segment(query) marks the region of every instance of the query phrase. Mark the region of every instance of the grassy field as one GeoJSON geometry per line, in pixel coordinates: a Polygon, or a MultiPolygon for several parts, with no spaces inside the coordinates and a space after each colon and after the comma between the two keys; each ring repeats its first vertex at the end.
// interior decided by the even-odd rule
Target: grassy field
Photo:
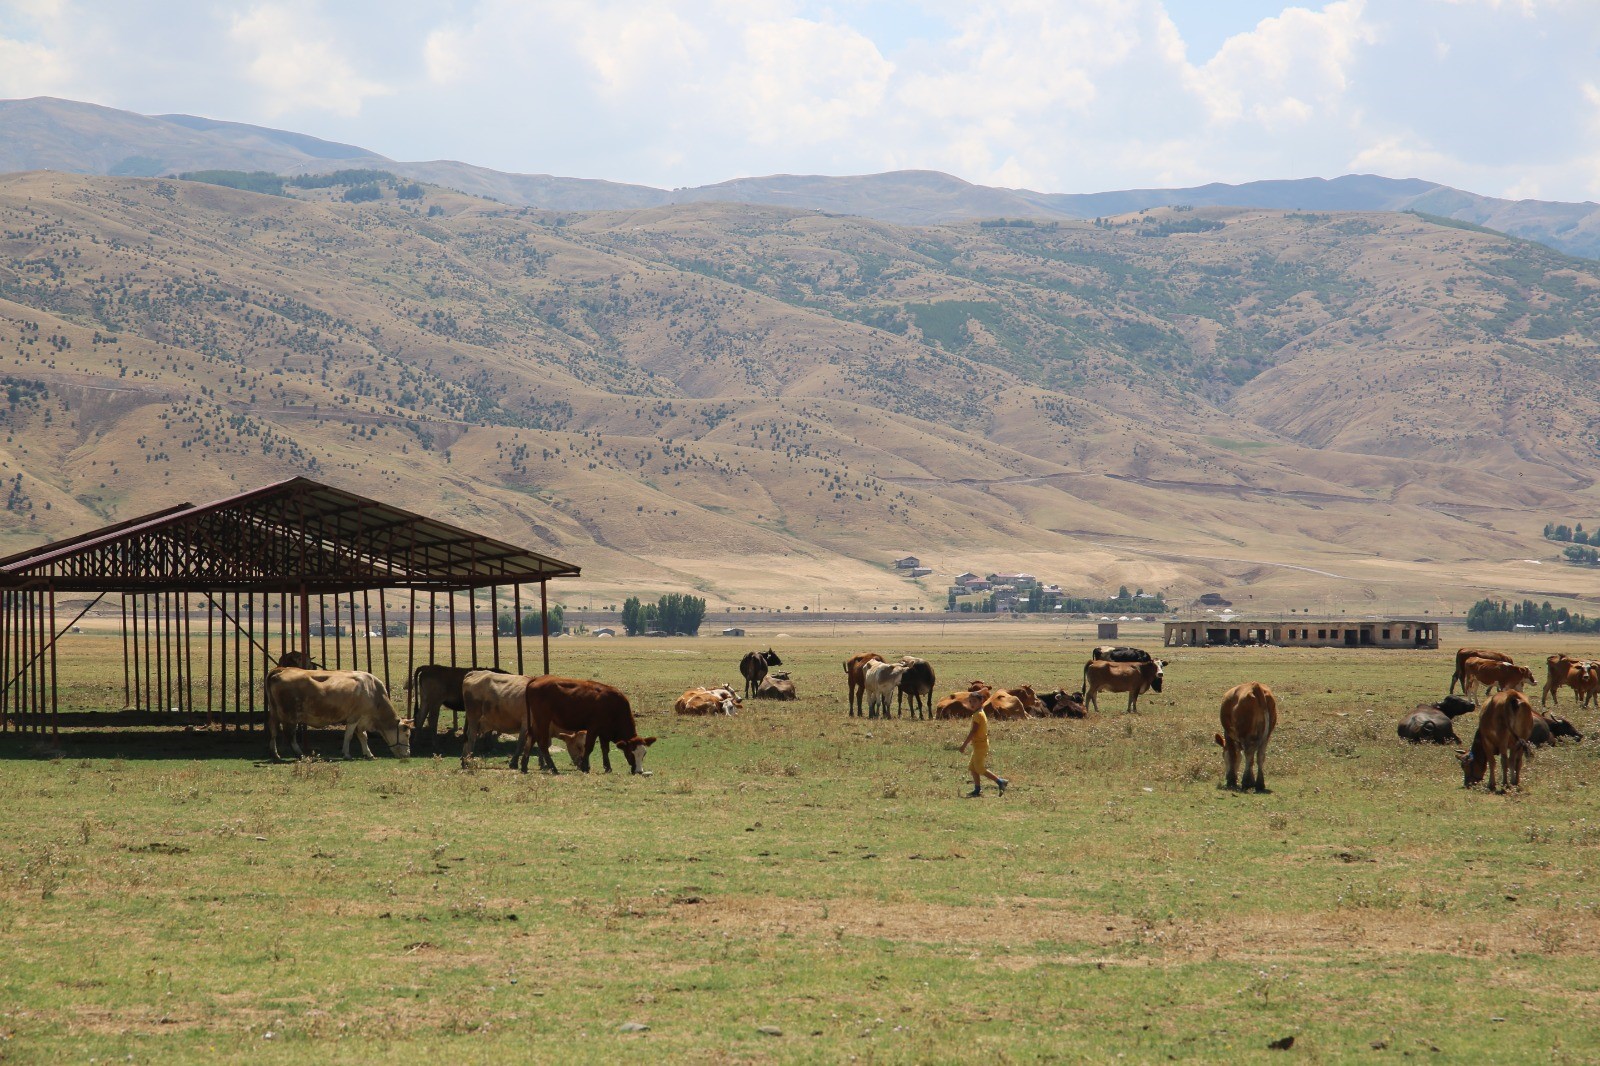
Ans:
{"type": "MultiPolygon", "coordinates": [[[[1450,751],[1400,744],[1393,731],[1401,710],[1444,693],[1450,652],[1236,649],[1175,651],[1165,695],[1146,697],[1136,718],[1108,698],[1098,718],[995,725],[994,762],[1015,784],[1005,798],[964,799],[963,723],[848,720],[838,663],[854,650],[925,653],[950,689],[970,678],[1041,686],[1074,681],[1088,643],[1041,627],[940,632],[901,625],[861,635],[775,639],[803,697],[796,705],[750,704],[737,719],[675,720],[669,702],[688,684],[732,679],[738,654],[759,639],[559,641],[557,671],[610,680],[629,692],[654,745],[650,777],[511,774],[497,755],[464,772],[454,757],[270,765],[263,736],[158,731],[64,735],[58,751],[14,735],[0,737],[0,774],[9,830],[0,841],[0,1061],[202,1061],[250,1056],[259,1062],[613,1060],[623,1055],[697,1061],[1207,1060],[1279,1056],[1267,1043],[1293,1035],[1292,1056],[1319,1062],[1386,1052],[1426,1059],[1595,1062],[1600,1056],[1600,822],[1592,742],[1539,753],[1517,795],[1464,791],[1450,751]],[[1284,715],[1266,764],[1271,795],[1219,791],[1221,755],[1211,741],[1221,691],[1246,678],[1273,686],[1284,715]]],[[[67,671],[74,706],[121,687],[111,641],[67,671]]],[[[1545,639],[1500,642],[1528,663],[1557,648],[1545,639]]]]}

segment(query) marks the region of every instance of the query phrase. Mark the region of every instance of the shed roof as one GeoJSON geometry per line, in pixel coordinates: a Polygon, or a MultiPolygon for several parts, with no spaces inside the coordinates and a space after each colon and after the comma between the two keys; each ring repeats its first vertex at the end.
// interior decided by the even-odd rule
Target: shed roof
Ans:
{"type": "Polygon", "coordinates": [[[161,592],[217,590],[322,594],[381,588],[410,588],[440,591],[542,581],[581,573],[578,566],[385,503],[298,476],[205,505],[181,504],[0,559],[0,588],[13,589],[50,585],[59,591],[161,592]]]}

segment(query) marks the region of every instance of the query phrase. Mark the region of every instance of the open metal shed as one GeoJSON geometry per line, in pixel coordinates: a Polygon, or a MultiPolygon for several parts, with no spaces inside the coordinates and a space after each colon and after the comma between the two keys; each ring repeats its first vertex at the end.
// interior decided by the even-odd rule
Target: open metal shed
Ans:
{"type": "Polygon", "coordinates": [[[472,665],[502,666],[501,607],[512,608],[506,665],[525,672],[523,586],[538,584],[542,672],[549,673],[548,580],[581,573],[578,566],[369,498],[299,477],[204,505],[181,504],[0,559],[0,730],[59,730],[58,645],[80,619],[109,596],[120,597],[124,706],[131,720],[160,721],[200,714],[226,728],[253,729],[257,723],[260,681],[285,653],[296,651],[330,669],[369,669],[393,689],[390,637],[405,637],[407,671],[418,663],[418,611],[427,610],[426,662],[472,665]],[[479,635],[480,590],[488,590],[489,656],[481,656],[479,635]],[[71,619],[59,625],[58,601],[73,594],[93,596],[71,619]],[[385,593],[404,592],[406,606],[390,615],[385,593]],[[465,636],[457,632],[458,597],[467,593],[465,636]],[[442,600],[446,632],[437,632],[442,600]]]}

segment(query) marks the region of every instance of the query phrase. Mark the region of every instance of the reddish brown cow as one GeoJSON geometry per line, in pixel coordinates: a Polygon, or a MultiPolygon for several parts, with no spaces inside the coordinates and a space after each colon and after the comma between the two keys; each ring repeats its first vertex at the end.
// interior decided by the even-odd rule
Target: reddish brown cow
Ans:
{"type": "Polygon", "coordinates": [[[1555,654],[1547,657],[1546,662],[1547,667],[1546,680],[1541,695],[1541,706],[1547,705],[1552,695],[1559,706],[1559,689],[1568,684],[1569,675],[1576,662],[1564,654],[1555,654]]]}
{"type": "Polygon", "coordinates": [[[1137,713],[1137,698],[1146,691],[1162,692],[1165,661],[1157,659],[1149,662],[1124,663],[1095,660],[1086,663],[1084,670],[1085,693],[1084,704],[1092,707],[1099,713],[1097,695],[1101,690],[1128,694],[1127,713],[1137,713]]]}
{"type": "Polygon", "coordinates": [[[843,669],[847,676],[847,698],[849,702],[851,716],[859,716],[865,713],[863,707],[866,679],[866,672],[870,663],[884,661],[878,653],[859,653],[843,663],[843,669]]]}
{"type": "Polygon", "coordinates": [[[1534,728],[1534,713],[1530,700],[1519,691],[1505,689],[1488,700],[1479,715],[1479,725],[1470,752],[1456,749],[1463,771],[1463,787],[1471,787],[1482,780],[1487,769],[1490,791],[1496,789],[1494,759],[1498,757],[1501,763],[1501,787],[1520,786],[1520,771],[1528,740],[1534,728]]]}
{"type": "Polygon", "coordinates": [[[1572,664],[1567,673],[1566,682],[1567,686],[1572,688],[1579,703],[1580,708],[1600,703],[1600,664],[1590,660],[1582,660],[1572,664]]]}
{"type": "Polygon", "coordinates": [[[1483,685],[1487,691],[1514,689],[1520,691],[1524,685],[1531,685],[1535,679],[1531,670],[1513,663],[1470,656],[1463,665],[1464,677],[1464,689],[1469,695],[1474,693],[1478,685],[1483,685]]]}
{"type": "Polygon", "coordinates": [[[983,704],[982,708],[991,719],[998,720],[1019,719],[1043,716],[1043,707],[1030,685],[1016,688],[993,690],[983,704]]]}
{"type": "Polygon", "coordinates": [[[991,692],[990,686],[974,681],[967,691],[952,693],[938,702],[935,707],[934,716],[938,719],[967,718],[983,707],[991,692]]]}
{"type": "Polygon", "coordinates": [[[1512,657],[1494,650],[1462,648],[1457,651],[1455,659],[1455,668],[1447,694],[1454,692],[1457,684],[1461,685],[1463,692],[1467,691],[1466,684],[1465,664],[1467,659],[1473,657],[1509,663],[1513,661],[1512,657]]]}
{"type": "Polygon", "coordinates": [[[610,772],[609,749],[614,742],[627,758],[632,774],[642,774],[645,755],[657,738],[639,736],[631,707],[625,695],[614,687],[597,681],[545,676],[530,680],[525,689],[525,698],[531,727],[525,734],[524,744],[532,743],[538,752],[541,768],[552,773],[558,772],[548,752],[552,731],[584,731],[588,736],[580,767],[583,772],[589,772],[591,755],[597,741],[601,744],[605,772],[610,772]]]}
{"type": "Polygon", "coordinates": [[[1225,787],[1231,790],[1239,788],[1263,793],[1267,791],[1264,781],[1264,757],[1270,737],[1276,726],[1278,717],[1275,696],[1268,687],[1258,682],[1248,682],[1229,689],[1222,701],[1220,715],[1223,732],[1214,736],[1215,742],[1224,749],[1225,761],[1225,787]],[[1244,764],[1242,781],[1238,776],[1241,754],[1244,764]]]}

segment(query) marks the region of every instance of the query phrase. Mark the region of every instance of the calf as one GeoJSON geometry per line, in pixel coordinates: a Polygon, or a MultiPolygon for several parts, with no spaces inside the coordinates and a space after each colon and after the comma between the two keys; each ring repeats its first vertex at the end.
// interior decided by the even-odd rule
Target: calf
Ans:
{"type": "Polygon", "coordinates": [[[268,718],[269,745],[273,761],[279,761],[278,734],[287,728],[295,756],[304,756],[294,727],[303,725],[309,727],[345,726],[343,756],[349,760],[351,739],[357,738],[365,758],[374,758],[367,740],[368,730],[380,733],[398,757],[409,758],[411,720],[398,718],[382,682],[367,671],[318,671],[281,666],[269,671],[264,687],[268,718]]]}
{"type": "Polygon", "coordinates": [[[1452,719],[1436,707],[1419,704],[1408,717],[1401,721],[1397,729],[1398,736],[1413,743],[1459,744],[1460,740],[1454,731],[1452,719]]]}
{"type": "Polygon", "coordinates": [[[585,732],[586,742],[579,768],[589,773],[592,752],[597,742],[601,744],[605,771],[610,773],[609,749],[614,742],[627,758],[632,774],[642,774],[645,757],[656,738],[639,736],[632,710],[625,695],[613,687],[600,682],[551,676],[530,679],[525,690],[525,699],[531,727],[524,736],[524,746],[530,743],[538,750],[540,766],[551,773],[557,772],[548,750],[552,731],[585,732]]]}
{"type": "Polygon", "coordinates": [[[850,716],[859,716],[865,712],[863,706],[866,670],[871,663],[884,661],[878,653],[859,653],[842,664],[847,677],[847,698],[850,709],[850,716]]]}
{"type": "Polygon", "coordinates": [[[896,691],[907,668],[899,663],[891,664],[883,662],[876,662],[867,667],[864,680],[864,689],[868,718],[878,718],[878,707],[882,707],[882,717],[886,719],[891,718],[890,698],[896,691]]]}
{"type": "Polygon", "coordinates": [[[1470,787],[1482,781],[1487,770],[1490,791],[1496,790],[1494,759],[1498,757],[1501,764],[1501,784],[1504,789],[1520,785],[1520,770],[1534,724],[1535,713],[1528,698],[1518,690],[1504,690],[1491,697],[1484,706],[1479,717],[1479,726],[1470,751],[1456,750],[1462,768],[1464,787],[1470,787]]]}
{"type": "Polygon", "coordinates": [[[1457,652],[1455,658],[1455,667],[1447,693],[1453,693],[1458,683],[1461,685],[1463,692],[1467,692],[1465,666],[1466,660],[1473,657],[1509,663],[1513,661],[1511,656],[1494,650],[1461,648],[1457,652]]]}
{"type": "Polygon", "coordinates": [[[1127,713],[1137,713],[1137,698],[1146,691],[1162,692],[1165,661],[1157,659],[1150,662],[1120,663],[1093,660],[1085,664],[1083,676],[1086,706],[1092,706],[1099,713],[1097,695],[1101,690],[1128,694],[1127,713]]]}
{"type": "Polygon", "coordinates": [[[1534,680],[1531,670],[1513,663],[1470,656],[1464,663],[1464,690],[1472,694],[1481,683],[1487,691],[1514,689],[1520,691],[1525,684],[1531,685],[1534,680]]]}
{"type": "Polygon", "coordinates": [[[1270,737],[1276,726],[1278,717],[1275,697],[1268,687],[1258,682],[1248,682],[1229,689],[1222,701],[1220,715],[1223,732],[1214,736],[1215,742],[1224,749],[1226,778],[1224,786],[1230,790],[1240,788],[1263,793],[1267,791],[1264,781],[1264,757],[1270,737]],[[1242,780],[1237,776],[1241,754],[1245,763],[1242,780]]]}
{"type": "Polygon", "coordinates": [[[936,684],[936,676],[931,664],[920,658],[908,656],[900,661],[905,670],[899,682],[896,704],[897,715],[901,711],[902,701],[909,696],[912,709],[911,716],[917,718],[931,719],[933,710],[932,693],[936,684]]]}

